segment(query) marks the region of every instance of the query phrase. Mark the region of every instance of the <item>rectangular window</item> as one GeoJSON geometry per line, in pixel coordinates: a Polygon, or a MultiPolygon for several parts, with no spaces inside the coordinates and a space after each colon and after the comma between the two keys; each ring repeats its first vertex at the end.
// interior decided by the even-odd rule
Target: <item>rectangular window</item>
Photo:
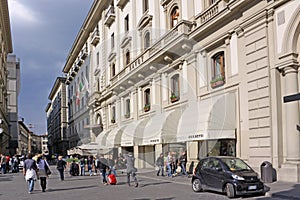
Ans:
{"type": "Polygon", "coordinates": [[[100,61],[99,56],[99,52],[97,52],[96,57],[96,62],[97,68],[99,65],[99,59],[100,61]]]}
{"type": "Polygon", "coordinates": [[[112,33],[111,38],[111,48],[113,51],[114,47],[114,33],[112,33]]]}
{"type": "Polygon", "coordinates": [[[144,0],[143,3],[143,11],[144,13],[149,10],[149,1],[148,0],[144,0]]]}
{"type": "Polygon", "coordinates": [[[127,15],[124,20],[125,24],[124,23],[125,28],[125,32],[128,32],[129,30],[129,15],[127,15]]]}

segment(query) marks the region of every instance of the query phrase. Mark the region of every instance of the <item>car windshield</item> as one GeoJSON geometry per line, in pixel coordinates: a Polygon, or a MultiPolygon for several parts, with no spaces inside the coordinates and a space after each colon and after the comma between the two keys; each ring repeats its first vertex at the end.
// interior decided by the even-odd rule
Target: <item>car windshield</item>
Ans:
{"type": "Polygon", "coordinates": [[[236,170],[241,171],[246,170],[248,171],[252,169],[242,160],[237,158],[221,158],[222,162],[226,164],[231,171],[238,171],[236,170]]]}

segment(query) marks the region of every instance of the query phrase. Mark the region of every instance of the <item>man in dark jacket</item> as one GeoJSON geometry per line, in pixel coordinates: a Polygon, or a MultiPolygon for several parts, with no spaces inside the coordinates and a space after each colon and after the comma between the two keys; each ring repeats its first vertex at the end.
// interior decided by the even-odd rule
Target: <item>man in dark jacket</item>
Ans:
{"type": "Polygon", "coordinates": [[[97,166],[99,170],[102,175],[103,179],[103,184],[106,185],[107,185],[106,172],[106,171],[108,167],[108,161],[104,158],[103,154],[101,154],[99,159],[98,162],[97,166]]]}
{"type": "Polygon", "coordinates": [[[187,156],[185,150],[180,157],[179,160],[182,170],[182,173],[187,176],[188,176],[186,169],[187,160],[187,156]]]}
{"type": "Polygon", "coordinates": [[[157,175],[158,177],[161,171],[161,176],[164,176],[164,157],[162,152],[158,158],[157,157],[156,164],[158,167],[159,168],[157,172],[157,175]]]}
{"type": "Polygon", "coordinates": [[[133,153],[129,152],[128,155],[125,156],[126,162],[126,166],[127,166],[126,170],[127,174],[127,182],[130,187],[130,176],[132,176],[135,183],[135,187],[138,187],[138,182],[136,176],[137,169],[134,166],[135,159],[132,154],[133,153]]]}

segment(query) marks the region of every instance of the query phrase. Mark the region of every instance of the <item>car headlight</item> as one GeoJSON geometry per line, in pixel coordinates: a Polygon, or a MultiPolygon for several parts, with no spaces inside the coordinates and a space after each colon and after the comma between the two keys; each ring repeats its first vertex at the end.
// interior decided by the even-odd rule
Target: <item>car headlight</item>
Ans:
{"type": "Polygon", "coordinates": [[[233,179],[238,180],[246,180],[244,178],[239,176],[235,174],[232,174],[233,179]]]}

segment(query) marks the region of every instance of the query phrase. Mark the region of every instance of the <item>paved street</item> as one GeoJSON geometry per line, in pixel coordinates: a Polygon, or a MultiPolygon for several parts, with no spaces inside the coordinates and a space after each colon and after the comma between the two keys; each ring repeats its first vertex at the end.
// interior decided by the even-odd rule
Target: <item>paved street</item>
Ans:
{"type": "MultiPolygon", "coordinates": [[[[71,177],[66,173],[66,181],[60,181],[56,170],[52,168],[52,174],[48,181],[47,191],[43,193],[38,182],[36,182],[33,194],[28,194],[26,189],[27,187],[25,180],[21,173],[17,174],[0,174],[0,199],[14,199],[21,200],[25,199],[46,200],[51,199],[75,200],[80,199],[89,200],[102,199],[115,200],[120,199],[129,200],[171,200],[176,199],[180,200],[205,199],[228,199],[225,195],[211,192],[195,193],[191,190],[190,178],[182,177],[169,178],[165,177],[157,177],[153,171],[138,172],[138,179],[140,184],[137,189],[133,186],[129,187],[126,183],[126,179],[125,174],[118,174],[118,185],[102,185],[101,176],[83,176],[71,177]]],[[[271,198],[267,196],[261,196],[259,197],[246,197],[243,199],[282,199],[282,195],[277,198],[271,198]]]]}

